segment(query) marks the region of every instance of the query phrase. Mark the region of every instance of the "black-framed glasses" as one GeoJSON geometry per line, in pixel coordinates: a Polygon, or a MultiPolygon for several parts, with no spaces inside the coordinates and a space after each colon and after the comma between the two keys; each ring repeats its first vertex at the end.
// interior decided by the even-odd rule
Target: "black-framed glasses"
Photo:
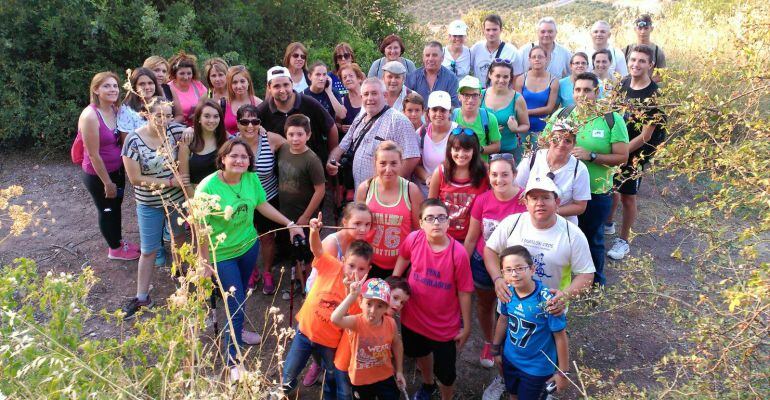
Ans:
{"type": "Polygon", "coordinates": [[[258,126],[261,124],[261,120],[259,118],[249,119],[243,118],[238,120],[238,123],[241,125],[246,126],[250,125],[254,126],[258,126]]]}
{"type": "Polygon", "coordinates": [[[510,153],[496,153],[490,155],[489,158],[490,161],[503,160],[509,160],[509,161],[514,159],[513,155],[510,153]]]}
{"type": "Polygon", "coordinates": [[[430,215],[426,216],[422,219],[427,223],[432,224],[437,224],[435,223],[441,224],[446,223],[449,219],[448,215],[442,215],[444,214],[436,216],[430,215]]]}
{"type": "Polygon", "coordinates": [[[471,129],[466,127],[461,127],[459,126],[455,128],[450,132],[453,135],[457,135],[464,134],[470,136],[475,136],[475,132],[471,129]]]}
{"type": "Polygon", "coordinates": [[[480,98],[480,93],[461,93],[460,95],[465,98],[468,99],[476,99],[480,98]]]}
{"type": "Polygon", "coordinates": [[[499,58],[495,58],[493,61],[494,63],[507,64],[509,65],[513,63],[512,62],[510,59],[499,58]]]}

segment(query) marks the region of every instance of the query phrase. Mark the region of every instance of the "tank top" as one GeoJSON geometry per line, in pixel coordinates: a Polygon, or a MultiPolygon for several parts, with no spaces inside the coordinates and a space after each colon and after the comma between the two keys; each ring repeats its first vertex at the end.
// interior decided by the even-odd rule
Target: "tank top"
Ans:
{"type": "Polygon", "coordinates": [[[490,112],[495,115],[499,124],[503,126],[503,128],[500,132],[501,136],[500,152],[508,152],[518,147],[518,138],[516,134],[509,129],[507,122],[510,117],[517,118],[515,106],[517,100],[521,95],[517,92],[515,92],[513,99],[506,105],[503,108],[496,110],[485,105],[485,95],[488,89],[483,89],[482,94],[481,105],[490,112]]]}
{"type": "Polygon", "coordinates": [[[275,170],[276,163],[275,156],[269,145],[269,142],[266,135],[259,134],[257,149],[255,152],[255,171],[266,194],[266,200],[271,200],[278,195],[278,179],[275,170]]]}
{"type": "Polygon", "coordinates": [[[367,239],[374,249],[372,263],[383,269],[390,270],[394,269],[401,243],[411,231],[412,225],[412,218],[411,205],[409,197],[409,181],[399,176],[399,198],[394,204],[385,204],[380,201],[377,191],[377,178],[371,178],[365,201],[373,216],[372,229],[370,233],[371,240],[367,239]]]}
{"type": "Polygon", "coordinates": [[[184,124],[188,126],[193,126],[193,120],[194,112],[200,98],[206,95],[207,91],[204,85],[199,80],[192,80],[190,86],[186,92],[180,90],[176,85],[174,81],[170,81],[169,85],[176,94],[180,102],[184,119],[184,124]]]}
{"type": "MultiPolygon", "coordinates": [[[[224,104],[224,123],[225,129],[229,135],[234,135],[238,133],[238,127],[236,115],[232,111],[231,104],[225,101],[224,104]]],[[[253,96],[249,101],[251,105],[255,105],[253,96]]]]}
{"type": "Polygon", "coordinates": [[[190,152],[189,163],[190,182],[197,185],[201,180],[217,170],[216,164],[217,150],[211,152],[206,154],[198,154],[194,152],[190,152]]]}
{"type": "MultiPolygon", "coordinates": [[[[347,94],[342,97],[342,104],[346,109],[346,115],[342,122],[343,125],[351,125],[356,116],[358,115],[361,110],[361,107],[354,107],[351,103],[348,95],[347,94]]],[[[340,140],[343,138],[340,136],[340,140]]]]}
{"type": "MultiPolygon", "coordinates": [[[[318,274],[318,270],[316,268],[312,268],[311,272],[307,279],[306,278],[305,292],[309,293],[318,274]]],[[[337,250],[337,254],[336,256],[338,260],[342,261],[344,255],[342,249],[338,236],[339,232],[335,232],[326,237],[332,237],[336,244],[337,250]]]]}
{"type": "Polygon", "coordinates": [[[440,181],[439,194],[439,198],[448,208],[449,223],[448,234],[458,241],[463,242],[467,234],[470,222],[470,212],[476,197],[488,190],[489,186],[488,178],[485,176],[479,186],[473,187],[471,179],[461,181],[451,180],[447,183],[445,177],[444,165],[443,164],[438,167],[440,181]]]}
{"type": "MultiPolygon", "coordinates": [[[[526,83],[528,73],[525,73],[524,82],[522,90],[522,96],[524,97],[528,110],[546,106],[550,95],[550,85],[556,78],[552,76],[546,89],[542,91],[536,92],[531,91],[527,88],[526,83]]],[[[530,126],[530,132],[541,132],[545,127],[546,123],[543,116],[529,116],[530,126]]]]}
{"type": "MultiPolygon", "coordinates": [[[[99,154],[105,166],[106,172],[113,172],[121,169],[122,165],[120,138],[117,128],[110,128],[105,122],[101,113],[95,104],[88,105],[93,109],[97,116],[99,123],[99,154]]],[[[84,155],[81,167],[83,171],[91,175],[97,175],[87,151],[84,145],[84,155]]],[[[116,116],[116,125],[117,123],[117,114],[116,116]]]]}

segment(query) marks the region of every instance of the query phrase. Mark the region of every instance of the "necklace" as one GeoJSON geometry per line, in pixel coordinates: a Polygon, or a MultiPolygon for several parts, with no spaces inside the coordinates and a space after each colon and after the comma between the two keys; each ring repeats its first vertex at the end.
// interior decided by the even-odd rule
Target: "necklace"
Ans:
{"type": "Polygon", "coordinates": [[[240,181],[238,185],[239,189],[237,192],[226,180],[223,173],[220,172],[220,175],[221,179],[228,189],[234,193],[238,199],[241,199],[240,193],[242,189],[242,178],[240,181]]]}

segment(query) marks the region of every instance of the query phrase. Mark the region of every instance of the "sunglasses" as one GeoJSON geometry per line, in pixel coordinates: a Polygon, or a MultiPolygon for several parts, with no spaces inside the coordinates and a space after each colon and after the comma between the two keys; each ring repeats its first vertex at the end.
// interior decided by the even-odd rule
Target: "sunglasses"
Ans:
{"type": "Polygon", "coordinates": [[[308,59],[307,58],[307,56],[303,54],[295,53],[294,55],[293,53],[291,57],[296,59],[297,58],[304,60],[308,59]]]}
{"type": "Polygon", "coordinates": [[[546,175],[549,179],[553,180],[555,179],[555,175],[554,173],[549,171],[546,175]]]}
{"type": "Polygon", "coordinates": [[[648,27],[652,24],[650,24],[645,21],[640,21],[636,23],[636,26],[639,28],[643,28],[648,27]]]}
{"type": "Polygon", "coordinates": [[[243,118],[244,119],[239,119],[238,122],[240,125],[247,126],[249,125],[258,126],[261,124],[261,120],[258,118],[253,119],[249,119],[243,118]]]}
{"type": "Polygon", "coordinates": [[[472,129],[464,127],[455,127],[451,132],[452,135],[457,135],[464,134],[468,136],[475,136],[475,132],[472,129]]]}
{"type": "Polygon", "coordinates": [[[496,58],[492,61],[495,63],[498,63],[510,65],[512,64],[512,61],[510,59],[496,58]]]}
{"type": "Polygon", "coordinates": [[[348,53],[342,53],[344,54],[339,54],[335,55],[335,59],[350,59],[352,58],[352,54],[348,53]]]}
{"type": "Polygon", "coordinates": [[[509,161],[514,159],[513,155],[509,153],[496,153],[490,155],[489,158],[490,161],[503,160],[509,160],[509,161]]]}

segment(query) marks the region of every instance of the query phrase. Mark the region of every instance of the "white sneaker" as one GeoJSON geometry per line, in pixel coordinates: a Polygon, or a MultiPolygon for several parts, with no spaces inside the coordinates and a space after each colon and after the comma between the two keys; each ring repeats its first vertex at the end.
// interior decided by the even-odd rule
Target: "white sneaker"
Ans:
{"type": "Polygon", "coordinates": [[[503,379],[500,375],[497,375],[485,390],[483,393],[482,400],[500,400],[501,396],[505,393],[506,389],[503,379]]]}
{"type": "Polygon", "coordinates": [[[240,379],[240,371],[237,366],[234,366],[230,368],[230,370],[229,379],[231,384],[233,384],[237,383],[240,379]]]}
{"type": "Polygon", "coordinates": [[[603,226],[605,236],[606,235],[612,235],[616,233],[615,225],[614,221],[613,223],[607,224],[605,223],[603,226]]]}
{"type": "Polygon", "coordinates": [[[256,345],[260,344],[261,340],[261,336],[257,333],[252,331],[248,331],[244,329],[243,331],[242,329],[242,340],[245,344],[252,345],[256,345]]]}
{"type": "Polygon", "coordinates": [[[607,253],[608,257],[614,260],[622,260],[630,251],[630,247],[627,241],[621,238],[616,238],[611,249],[607,253]]]}

